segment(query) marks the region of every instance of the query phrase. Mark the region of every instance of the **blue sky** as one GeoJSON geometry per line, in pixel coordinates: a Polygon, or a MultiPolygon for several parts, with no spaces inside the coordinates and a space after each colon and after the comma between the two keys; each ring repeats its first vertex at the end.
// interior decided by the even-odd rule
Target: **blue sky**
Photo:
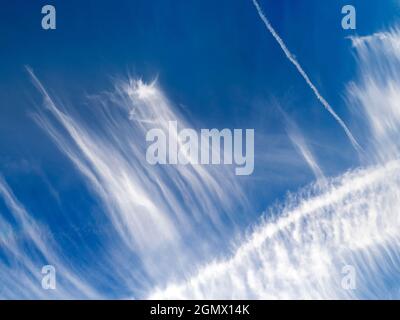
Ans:
{"type": "MultiPolygon", "coordinates": [[[[81,296],[60,272],[60,283],[65,289],[53,297],[90,297],[97,296],[111,298],[146,297],[154,288],[181,281],[178,270],[188,270],[184,276],[188,278],[215,258],[226,259],[259,224],[261,217],[270,215],[267,209],[276,204],[288,205],[288,192],[303,197],[296,191],[315,181],[312,169],[291,140],[286,121],[290,119],[312,153],[327,179],[343,175],[346,171],[377,164],[372,153],[363,158],[355,151],[341,128],[320,103],[260,20],[252,1],[116,1],[51,1],[57,11],[57,30],[41,30],[41,9],[48,1],[28,1],[15,0],[1,5],[0,22],[2,45],[0,51],[0,96],[1,106],[0,129],[0,171],[9,190],[26,210],[28,216],[45,230],[41,234],[45,239],[47,231],[55,244],[54,254],[91,288],[81,296]],[[211,214],[195,201],[177,209],[167,199],[154,201],[159,210],[165,206],[168,217],[182,209],[189,218],[193,234],[181,230],[185,226],[177,224],[180,243],[145,253],[123,240],[116,221],[124,215],[113,207],[118,197],[108,203],[95,189],[73,159],[78,157],[92,171],[93,163],[75,147],[66,127],[47,116],[40,91],[25,66],[30,67],[58,108],[74,119],[76,127],[90,133],[91,142],[109,143],[114,136],[128,147],[130,139],[141,139],[136,135],[130,136],[123,122],[118,132],[100,111],[99,98],[107,110],[116,110],[109,105],[122,97],[116,94],[110,102],[101,95],[112,91],[121,79],[141,79],[147,84],[157,78],[157,87],[174,107],[174,112],[197,128],[255,128],[255,171],[250,177],[233,177],[232,190],[226,187],[225,172],[211,172],[231,206],[226,207],[208,194],[207,178],[201,177],[206,189],[204,196],[222,220],[221,230],[209,219],[192,221],[189,212],[198,210],[201,217],[211,214]],[[181,250],[182,259],[176,268],[162,269],[181,250]],[[161,251],[166,257],[157,270],[154,264],[161,251]],[[50,137],[54,128],[60,138],[50,137]],[[243,193],[244,201],[238,196],[236,187],[243,193]],[[38,125],[38,114],[45,126],[38,125]]],[[[365,127],[349,104],[349,83],[362,81],[361,59],[348,36],[364,36],[387,31],[396,26],[400,10],[397,1],[351,1],[357,10],[357,30],[341,29],[341,8],[350,1],[286,0],[259,2],[268,19],[321,93],[365,147],[372,140],[365,135],[365,127]]],[[[19,246],[23,256],[38,266],[38,279],[41,266],[47,263],[45,255],[31,243],[32,239],[25,235],[19,246]]],[[[0,212],[11,225],[13,237],[25,233],[24,224],[13,220],[13,211],[7,201],[1,203],[0,212]]],[[[180,176],[181,172],[163,172],[154,173],[177,199],[185,199],[178,187],[162,179],[180,176]]],[[[4,277],[15,258],[0,247],[0,268],[4,267],[0,277],[4,277]]],[[[41,297],[54,293],[14,292],[4,290],[4,297],[41,297]]],[[[102,172],[93,171],[101,184],[111,182],[102,172]]],[[[373,297],[375,293],[358,292],[358,297],[373,297]]],[[[126,164],[133,171],[137,158],[126,164]]],[[[375,61],[377,70],[383,73],[380,62],[375,61]]],[[[109,164],[118,159],[109,153],[109,164]]],[[[118,192],[105,186],[106,192],[118,192]]],[[[122,115],[113,113],[114,120],[122,115]]],[[[145,141],[131,141],[140,145],[145,141]]],[[[200,191],[193,186],[193,194],[200,191]]],[[[141,229],[133,226],[134,232],[141,229]]]]}

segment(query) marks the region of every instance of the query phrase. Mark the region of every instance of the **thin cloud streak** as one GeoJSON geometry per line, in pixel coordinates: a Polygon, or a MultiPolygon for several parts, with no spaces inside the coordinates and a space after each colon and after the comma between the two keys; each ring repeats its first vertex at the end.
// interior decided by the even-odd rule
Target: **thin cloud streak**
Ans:
{"type": "Polygon", "coordinates": [[[280,109],[282,114],[283,114],[286,126],[286,130],[290,140],[298,152],[299,152],[306,162],[317,180],[317,183],[323,184],[327,183],[326,178],[319,164],[301,132],[297,126],[289,117],[284,111],[280,109]]]}
{"type": "Polygon", "coordinates": [[[0,174],[0,196],[13,219],[7,219],[0,214],[1,235],[0,233],[0,245],[2,257],[7,259],[8,263],[0,263],[0,298],[5,299],[29,299],[34,298],[46,299],[101,298],[102,296],[99,292],[86,282],[83,275],[69,266],[68,262],[63,260],[60,251],[48,230],[36,222],[14,195],[4,178],[0,174]],[[41,271],[43,266],[48,264],[55,266],[57,271],[62,277],[62,281],[57,281],[57,290],[44,290],[41,286],[42,275],[41,271]]]}
{"type": "Polygon", "coordinates": [[[336,113],[330,105],[317,89],[299,63],[287,47],[281,37],[277,33],[263,12],[257,0],[252,0],[255,7],[259,16],[267,28],[279,45],[288,59],[296,68],[300,74],[302,76],[317,98],[321,103],[334,118],[339,124],[342,127],[353,146],[357,151],[361,153],[362,149],[346,125],[340,117],[336,113]]]}

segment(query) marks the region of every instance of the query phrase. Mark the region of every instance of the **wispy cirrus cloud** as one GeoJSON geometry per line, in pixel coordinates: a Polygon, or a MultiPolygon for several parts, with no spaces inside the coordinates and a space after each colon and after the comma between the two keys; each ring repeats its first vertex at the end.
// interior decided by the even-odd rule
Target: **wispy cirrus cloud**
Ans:
{"type": "MultiPolygon", "coordinates": [[[[384,36],[371,36],[355,43],[359,67],[359,76],[348,88],[349,101],[354,107],[359,126],[364,126],[366,139],[361,140],[366,155],[363,168],[353,169],[336,178],[324,178],[325,184],[316,183],[288,196],[284,202],[265,211],[264,217],[240,240],[233,242],[234,249],[230,251],[218,242],[229,241],[240,229],[238,212],[251,214],[244,191],[229,168],[194,166],[151,167],[145,161],[145,132],[154,127],[167,128],[169,120],[177,120],[182,127],[192,127],[165,95],[155,82],[146,84],[139,80],[116,81],[113,91],[90,98],[89,109],[92,115],[90,122],[79,116],[79,111],[62,105],[50,94],[30,68],[28,71],[43,100],[34,118],[74,166],[80,177],[90,189],[92,198],[100,203],[108,222],[108,232],[114,231],[125,245],[122,250],[117,239],[100,238],[109,257],[96,272],[99,277],[96,281],[88,279],[84,270],[65,258],[57,244],[46,230],[18,200],[4,179],[0,179],[0,194],[9,215],[0,215],[2,230],[0,275],[3,287],[0,296],[8,298],[109,298],[109,293],[98,291],[97,282],[124,282],[129,289],[128,297],[173,298],[297,298],[369,298],[398,297],[400,284],[395,277],[399,270],[399,225],[400,173],[398,131],[400,127],[398,108],[400,81],[395,71],[399,68],[400,53],[397,49],[400,33],[393,29],[384,36]],[[54,264],[62,279],[55,292],[40,289],[40,266],[45,263],[54,264]],[[347,290],[341,286],[344,265],[353,265],[357,275],[356,290],[347,290]],[[385,281],[394,278],[389,287],[385,281]],[[118,275],[110,280],[111,273],[118,275]],[[131,254],[136,260],[133,266],[131,254]]],[[[288,126],[289,136],[317,177],[324,177],[317,159],[295,126],[288,126]]],[[[177,137],[171,137],[179,144],[177,137]]]]}
{"type": "MultiPolygon", "coordinates": [[[[166,287],[157,287],[149,294],[149,298],[187,298],[191,299],[216,298],[294,299],[399,298],[400,286],[397,275],[399,271],[400,257],[398,228],[400,223],[400,216],[397,209],[400,204],[400,161],[399,138],[400,122],[398,108],[400,80],[396,72],[399,68],[400,56],[399,46],[400,32],[394,29],[384,34],[380,33],[359,39],[353,38],[359,69],[358,79],[348,86],[348,103],[352,105],[366,136],[362,143],[366,153],[365,162],[369,167],[348,172],[334,179],[327,179],[325,183],[312,185],[300,192],[290,195],[286,202],[265,212],[265,218],[245,240],[237,244],[237,249],[224,259],[210,261],[195,273],[179,282],[171,283],[166,287]],[[356,268],[356,290],[348,290],[341,285],[342,269],[346,264],[356,268]]],[[[297,145],[310,166],[315,168],[316,162],[297,140],[297,145]]]]}
{"type": "Polygon", "coordinates": [[[240,243],[229,259],[213,261],[203,267],[194,275],[181,282],[173,283],[165,288],[156,288],[148,297],[152,299],[298,299],[337,299],[362,297],[377,298],[386,288],[378,288],[383,272],[396,273],[400,257],[398,253],[399,237],[397,232],[400,222],[399,215],[395,209],[399,204],[400,188],[400,163],[396,161],[383,166],[350,172],[336,179],[331,179],[321,192],[319,185],[309,187],[298,193],[291,195],[282,208],[273,208],[265,214],[266,220],[260,223],[244,242],[240,243]],[[357,271],[357,290],[346,290],[341,286],[342,268],[346,265],[353,265],[357,271]],[[368,274],[363,274],[363,267],[367,268],[368,274]],[[380,268],[374,268],[380,262],[380,268]]]}
{"type": "Polygon", "coordinates": [[[32,216],[18,200],[3,177],[0,175],[0,198],[5,204],[4,210],[8,211],[7,215],[2,212],[0,219],[1,226],[0,243],[2,263],[0,263],[0,297],[8,299],[28,299],[35,298],[46,299],[101,298],[102,294],[89,284],[78,270],[71,267],[68,261],[64,260],[60,249],[55,242],[48,229],[36,222],[32,216]],[[49,264],[55,266],[60,274],[57,290],[45,291],[41,285],[42,275],[41,271],[43,266],[49,264]]]}
{"type": "MultiPolygon", "coordinates": [[[[34,118],[44,131],[51,137],[58,147],[72,162],[91,190],[94,197],[102,203],[105,212],[110,221],[110,228],[114,228],[132,253],[138,256],[144,272],[154,281],[166,278],[169,273],[178,274],[187,268],[203,254],[215,251],[223,239],[230,236],[227,230],[237,228],[241,217],[239,212],[246,212],[249,205],[242,189],[235,179],[233,171],[225,166],[180,165],[172,166],[153,166],[146,162],[146,132],[152,128],[158,128],[168,132],[168,121],[177,121],[180,127],[187,128],[191,125],[180,115],[155,82],[146,84],[140,80],[117,80],[113,91],[89,98],[89,106],[93,116],[89,124],[79,117],[72,117],[64,106],[57,105],[32,70],[27,68],[32,80],[42,95],[44,108],[39,107],[34,118]],[[201,242],[201,246],[186,244],[201,242]],[[207,240],[202,236],[207,233],[207,240]]],[[[183,143],[177,135],[169,138],[179,145],[183,143]]]]}

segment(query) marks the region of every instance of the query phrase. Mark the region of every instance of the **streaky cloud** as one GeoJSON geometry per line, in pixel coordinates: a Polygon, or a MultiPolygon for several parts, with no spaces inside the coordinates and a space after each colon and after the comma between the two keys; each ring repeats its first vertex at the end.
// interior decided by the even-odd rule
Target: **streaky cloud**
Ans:
{"type": "Polygon", "coordinates": [[[104,296],[88,283],[78,269],[73,268],[62,256],[61,250],[48,231],[44,226],[37,223],[32,216],[18,200],[3,177],[0,174],[0,198],[5,204],[5,208],[9,211],[11,218],[6,219],[6,215],[0,215],[0,223],[1,227],[0,240],[1,255],[3,260],[0,264],[0,299],[45,299],[100,298],[104,296]],[[57,290],[45,290],[41,287],[42,275],[41,270],[44,265],[53,265],[62,276],[57,283],[57,290]]]}
{"type": "MultiPolygon", "coordinates": [[[[318,160],[294,125],[288,127],[288,134],[317,177],[317,182],[289,195],[285,201],[265,211],[262,219],[238,241],[233,241],[234,249],[226,251],[233,236],[240,232],[238,212],[251,214],[244,191],[229,169],[197,166],[151,167],[145,161],[145,131],[155,127],[166,129],[169,120],[177,120],[182,127],[192,127],[168,99],[155,81],[148,84],[139,79],[116,80],[113,91],[90,97],[88,107],[92,117],[89,121],[79,116],[79,111],[63,105],[51,95],[31,69],[27,69],[44,102],[37,108],[34,119],[75,167],[79,177],[86,183],[94,200],[100,204],[108,220],[108,232],[114,231],[125,245],[122,250],[117,239],[101,238],[110,257],[99,272],[98,282],[109,282],[111,273],[119,275],[115,279],[126,284],[131,294],[125,297],[209,299],[226,298],[284,299],[399,298],[400,284],[398,277],[400,263],[399,238],[400,217],[397,209],[400,204],[400,115],[398,107],[400,80],[396,72],[400,66],[400,31],[393,29],[387,32],[352,40],[359,68],[358,76],[347,88],[348,103],[352,106],[359,125],[365,131],[362,143],[365,155],[362,167],[353,169],[334,178],[324,177],[318,160]],[[350,291],[342,286],[343,269],[350,265],[356,270],[356,288],[350,291]],[[131,253],[138,259],[132,265],[131,253]],[[324,184],[318,183],[318,177],[324,178],[324,184]]],[[[0,197],[8,214],[0,215],[1,231],[0,298],[108,298],[110,293],[100,292],[95,282],[84,281],[86,271],[66,259],[51,235],[18,200],[4,178],[0,178],[0,197]],[[49,292],[40,288],[40,269],[43,264],[54,264],[62,277],[57,291],[49,292]]],[[[302,69],[276,33],[272,33],[291,62],[302,69]]],[[[267,26],[268,21],[258,6],[267,26]]]]}
{"type": "Polygon", "coordinates": [[[356,140],[353,135],[344,122],[336,113],[331,106],[326,100],[320,93],[300,64],[295,57],[290,51],[287,47],[283,40],[274,29],[269,21],[265,15],[257,0],[252,0],[255,7],[259,16],[265,25],[268,30],[277,42],[288,59],[296,68],[299,73],[303,78],[306,82],[317,98],[326,109],[334,118],[343,129],[353,146],[357,151],[361,153],[362,149],[356,140]]]}
{"type": "Polygon", "coordinates": [[[268,210],[264,218],[245,239],[237,244],[237,249],[224,259],[215,259],[199,268],[197,272],[165,287],[156,287],[149,293],[148,298],[182,298],[197,299],[208,298],[241,299],[245,298],[264,299],[400,299],[400,283],[398,276],[400,269],[400,240],[398,230],[400,226],[400,216],[397,209],[400,204],[400,115],[398,106],[400,87],[400,79],[396,71],[400,68],[400,30],[394,29],[388,32],[352,39],[359,69],[357,79],[347,86],[348,102],[364,130],[365,167],[352,170],[336,178],[326,178],[327,182],[321,186],[317,183],[289,196],[285,202],[268,210]],[[352,291],[342,285],[345,266],[352,266],[356,272],[356,288],[352,291]]]}
{"type": "Polygon", "coordinates": [[[157,288],[148,295],[150,299],[337,299],[362,297],[368,289],[377,295],[370,294],[369,298],[379,297],[378,292],[382,293],[379,287],[380,270],[393,273],[397,271],[400,260],[398,248],[400,239],[398,232],[400,221],[396,208],[400,203],[400,161],[393,161],[386,165],[349,172],[336,179],[331,179],[321,192],[319,186],[312,185],[301,192],[290,196],[282,208],[272,208],[265,216],[265,220],[257,226],[244,242],[240,243],[230,258],[209,262],[194,275],[181,282],[171,284],[165,288],[157,288]],[[342,268],[347,265],[353,265],[357,271],[357,290],[347,290],[341,287],[342,268]],[[382,262],[383,258],[392,260],[392,262],[382,262]],[[373,267],[381,262],[380,269],[373,267]],[[363,268],[369,272],[363,275],[363,268]],[[398,267],[391,267],[392,263],[398,267]]]}
{"type": "MultiPolygon", "coordinates": [[[[249,204],[231,169],[225,166],[178,165],[174,166],[153,166],[146,162],[146,132],[152,128],[157,128],[167,131],[169,121],[177,121],[183,128],[192,126],[182,117],[158,86],[156,81],[146,84],[140,79],[115,80],[113,91],[89,97],[88,103],[92,117],[90,124],[77,116],[72,117],[69,109],[56,103],[31,69],[27,67],[28,71],[34,84],[42,95],[45,108],[38,108],[34,119],[71,161],[89,187],[96,200],[102,203],[105,212],[110,221],[110,228],[115,229],[130,251],[139,257],[144,272],[149,276],[148,281],[162,281],[170,275],[181,273],[204,254],[215,251],[225,236],[229,235],[228,229],[237,228],[240,217],[232,212],[246,212],[249,204]],[[197,243],[202,239],[202,247],[194,247],[186,243],[197,243]],[[208,234],[207,240],[203,238],[203,234],[208,234]]],[[[170,138],[178,144],[182,144],[177,135],[170,138]]]]}
{"type": "Polygon", "coordinates": [[[291,120],[287,114],[282,111],[285,120],[287,135],[288,133],[289,138],[294,146],[304,159],[312,171],[314,175],[317,180],[317,183],[324,184],[326,183],[326,178],[319,164],[300,130],[295,123],[291,120]]]}

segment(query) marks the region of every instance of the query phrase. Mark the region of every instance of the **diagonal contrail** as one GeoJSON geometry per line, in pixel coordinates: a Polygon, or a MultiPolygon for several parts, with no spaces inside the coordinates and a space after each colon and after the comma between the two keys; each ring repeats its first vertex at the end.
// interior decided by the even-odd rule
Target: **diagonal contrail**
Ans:
{"type": "Polygon", "coordinates": [[[355,149],[360,152],[361,148],[356,140],[341,118],[337,115],[331,106],[319,92],[299,63],[293,55],[286,46],[284,42],[274,29],[267,18],[264,14],[260,6],[256,0],[252,0],[254,5],[255,6],[260,17],[269,31],[278,43],[288,59],[296,68],[300,74],[304,79],[308,85],[312,90],[317,98],[328,111],[337,121],[344,130],[346,134],[350,140],[355,149]]]}

